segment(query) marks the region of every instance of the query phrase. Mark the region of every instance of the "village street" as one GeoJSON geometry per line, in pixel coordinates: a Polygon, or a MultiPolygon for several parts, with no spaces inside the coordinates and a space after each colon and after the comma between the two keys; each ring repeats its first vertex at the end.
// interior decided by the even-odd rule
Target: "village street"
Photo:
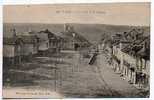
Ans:
{"type": "Polygon", "coordinates": [[[150,6],[151,6],[150,2],[134,3],[119,3],[121,2],[106,3],[102,3],[97,4],[93,3],[87,4],[49,4],[27,5],[23,4],[17,5],[4,5],[3,13],[3,17],[2,48],[2,62],[2,98],[7,99],[45,99],[90,98],[150,98],[151,96],[151,60],[151,41],[150,6]]]}
{"type": "MultiPolygon", "coordinates": [[[[64,97],[70,98],[79,97],[139,97],[139,90],[138,90],[120,77],[120,75],[116,74],[109,66],[106,61],[105,58],[104,54],[98,55],[96,61],[93,65],[89,65],[88,62],[89,62],[89,58],[84,58],[76,51],[66,51],[68,52],[63,52],[61,56],[49,57],[34,57],[33,61],[24,69],[11,69],[10,71],[12,74],[12,78],[17,78],[15,83],[11,83],[7,85],[7,86],[3,92],[10,90],[10,91],[14,88],[20,88],[24,89],[24,91],[31,89],[33,90],[31,91],[38,90],[45,90],[55,92],[49,96],[47,97],[55,98],[59,98],[59,95],[62,99],[64,97]],[[55,96],[55,93],[60,94],[55,96]],[[13,77],[13,73],[15,74],[14,77],[13,77]],[[103,63],[103,65],[100,64],[103,63]]],[[[10,79],[8,80],[12,80],[14,79],[10,79]]],[[[14,81],[9,81],[12,82],[14,81]]]]}

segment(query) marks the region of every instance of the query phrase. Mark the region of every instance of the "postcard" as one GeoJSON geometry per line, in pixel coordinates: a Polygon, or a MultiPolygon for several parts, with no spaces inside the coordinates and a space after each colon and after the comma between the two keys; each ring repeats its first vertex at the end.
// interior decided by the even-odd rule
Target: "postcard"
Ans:
{"type": "Polygon", "coordinates": [[[149,98],[150,94],[150,6],[150,2],[123,2],[119,3],[107,3],[73,4],[39,4],[5,5],[3,7],[3,98],[32,98],[60,98],[58,99],[67,98],[149,98]]]}

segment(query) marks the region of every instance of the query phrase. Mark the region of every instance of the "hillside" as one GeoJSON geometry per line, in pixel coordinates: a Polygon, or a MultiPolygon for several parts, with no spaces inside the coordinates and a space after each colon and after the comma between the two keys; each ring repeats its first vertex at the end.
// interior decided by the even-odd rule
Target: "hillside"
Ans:
{"type": "MultiPolygon", "coordinates": [[[[132,29],[132,28],[136,28],[136,26],[124,26],[114,25],[98,24],[72,24],[74,23],[70,24],[71,25],[75,28],[74,29],[76,32],[84,37],[92,43],[98,42],[101,38],[103,34],[107,34],[109,35],[114,34],[120,32],[128,31],[132,29]]],[[[21,24],[13,23],[15,24],[9,23],[4,23],[3,31],[4,31],[3,33],[4,37],[8,37],[12,35],[11,31],[9,31],[13,28],[14,28],[18,31],[16,32],[25,32],[30,30],[39,31],[46,29],[48,29],[52,32],[58,35],[59,35],[60,32],[64,31],[64,24],[39,24],[19,23],[21,24]]],[[[149,35],[150,33],[150,28],[148,27],[143,27],[141,28],[145,29],[145,35],[149,35]]]]}

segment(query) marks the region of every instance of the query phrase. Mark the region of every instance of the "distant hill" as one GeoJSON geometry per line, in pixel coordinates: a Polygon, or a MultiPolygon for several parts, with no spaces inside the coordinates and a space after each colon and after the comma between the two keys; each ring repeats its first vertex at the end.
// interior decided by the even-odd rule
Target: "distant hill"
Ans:
{"type": "MultiPolygon", "coordinates": [[[[73,26],[75,31],[79,34],[86,38],[86,39],[92,43],[94,43],[98,42],[101,38],[103,34],[107,34],[110,35],[120,32],[128,31],[134,28],[138,28],[135,26],[126,26],[114,25],[98,24],[76,24],[70,23],[72,24],[69,24],[73,26]]],[[[30,30],[39,31],[46,29],[50,29],[49,30],[57,35],[61,35],[59,34],[64,31],[64,24],[39,24],[31,23],[33,24],[25,23],[4,23],[3,32],[4,37],[8,37],[12,36],[12,32],[10,30],[14,28],[18,31],[16,32],[26,32],[30,30]]],[[[144,26],[146,27],[142,26],[144,27],[140,27],[143,28],[145,31],[145,35],[149,35],[150,33],[150,27],[144,26]]]]}
{"type": "Polygon", "coordinates": [[[7,37],[12,35],[11,29],[15,28],[17,32],[21,32],[21,33],[30,31],[30,30],[34,31],[38,31],[38,32],[46,29],[50,29],[48,30],[54,33],[60,32],[63,31],[63,25],[61,24],[42,24],[28,23],[4,23],[3,28],[3,32],[4,36],[6,36],[7,37]]]}

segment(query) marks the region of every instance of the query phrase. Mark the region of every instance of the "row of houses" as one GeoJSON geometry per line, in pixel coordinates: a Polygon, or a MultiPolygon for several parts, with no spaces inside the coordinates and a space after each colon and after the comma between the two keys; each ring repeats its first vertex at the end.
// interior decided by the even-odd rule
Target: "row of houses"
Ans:
{"type": "Polygon", "coordinates": [[[103,39],[105,40],[100,44],[99,45],[99,49],[105,51],[108,59],[108,61],[111,66],[114,70],[116,72],[121,74],[121,76],[128,80],[129,83],[134,85],[140,88],[145,88],[149,89],[150,83],[149,84],[150,74],[150,36],[146,36],[144,35],[144,31],[140,29],[133,29],[127,32],[116,34],[109,39],[107,40],[103,39]]]}
{"type": "Polygon", "coordinates": [[[45,56],[52,54],[54,52],[60,52],[61,49],[67,50],[66,49],[78,50],[82,48],[90,45],[89,41],[79,34],[74,30],[73,26],[69,25],[64,25],[64,30],[66,30],[59,35],[56,35],[48,30],[48,29],[42,31],[36,32],[37,31],[32,31],[21,33],[16,32],[16,30],[15,29],[11,30],[11,31],[13,35],[12,37],[4,37],[3,40],[3,64],[4,66],[8,66],[16,64],[20,64],[23,61],[31,60],[32,56],[36,55],[40,55],[45,56]]]}
{"type": "Polygon", "coordinates": [[[11,37],[4,37],[3,40],[3,66],[8,66],[12,65],[19,64],[24,61],[31,60],[32,56],[37,55],[43,55],[48,51],[55,50],[56,48],[58,49],[63,42],[62,43],[62,39],[57,36],[49,31],[48,29],[44,30],[45,31],[35,32],[34,31],[23,33],[17,33],[15,29],[12,30],[13,36],[11,37]]]}

